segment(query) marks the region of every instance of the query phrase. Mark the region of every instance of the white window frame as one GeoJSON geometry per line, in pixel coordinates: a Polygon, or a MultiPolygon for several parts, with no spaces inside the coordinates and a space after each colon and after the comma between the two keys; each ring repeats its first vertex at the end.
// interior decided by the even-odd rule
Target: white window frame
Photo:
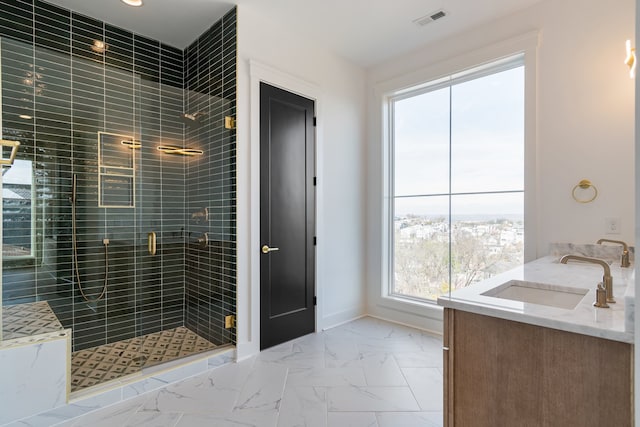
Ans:
{"type": "Polygon", "coordinates": [[[432,85],[439,80],[455,75],[520,54],[524,54],[525,82],[525,117],[524,202],[525,238],[524,245],[524,263],[537,259],[537,235],[538,225],[536,203],[537,199],[536,146],[537,135],[536,128],[536,108],[537,102],[536,91],[538,31],[482,48],[376,85],[375,95],[380,107],[380,116],[382,148],[382,207],[381,271],[381,287],[377,304],[383,307],[423,317],[441,317],[441,308],[430,301],[392,294],[393,284],[393,185],[393,129],[390,99],[407,92],[412,92],[422,85],[428,84],[432,85]]]}

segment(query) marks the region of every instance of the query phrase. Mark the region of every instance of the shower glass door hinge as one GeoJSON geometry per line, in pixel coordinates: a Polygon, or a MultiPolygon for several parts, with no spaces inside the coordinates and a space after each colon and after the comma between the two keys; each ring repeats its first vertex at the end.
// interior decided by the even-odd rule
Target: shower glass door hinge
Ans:
{"type": "Polygon", "coordinates": [[[230,329],[235,327],[236,321],[235,315],[228,315],[226,316],[225,317],[225,329],[230,329]]]}
{"type": "Polygon", "coordinates": [[[229,116],[226,116],[225,119],[225,128],[228,129],[235,129],[236,127],[236,121],[233,117],[229,116]]]}

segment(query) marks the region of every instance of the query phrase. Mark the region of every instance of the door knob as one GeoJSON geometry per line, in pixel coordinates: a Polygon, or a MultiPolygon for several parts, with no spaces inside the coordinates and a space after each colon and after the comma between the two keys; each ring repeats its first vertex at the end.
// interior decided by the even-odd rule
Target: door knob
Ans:
{"type": "Polygon", "coordinates": [[[267,245],[265,245],[262,247],[262,251],[264,254],[268,254],[270,252],[275,251],[279,251],[279,248],[275,247],[271,248],[267,245]]]}

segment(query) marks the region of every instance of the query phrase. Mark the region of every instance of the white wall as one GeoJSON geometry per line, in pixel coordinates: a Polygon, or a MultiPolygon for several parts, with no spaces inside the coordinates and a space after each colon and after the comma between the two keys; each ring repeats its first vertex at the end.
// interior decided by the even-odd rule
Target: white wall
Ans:
{"type": "MultiPolygon", "coordinates": [[[[622,233],[606,237],[633,242],[635,225],[634,202],[634,85],[623,62],[625,55],[625,40],[634,38],[635,0],[621,0],[606,6],[598,0],[547,0],[521,12],[494,21],[369,70],[368,83],[371,87],[444,61],[528,32],[539,30],[541,37],[538,50],[537,107],[537,167],[536,176],[537,198],[537,256],[546,255],[550,242],[590,243],[605,236],[605,217],[620,217],[622,233]],[[572,199],[571,190],[583,178],[591,180],[599,189],[599,197],[591,204],[579,204],[572,199]]],[[[382,157],[379,114],[379,103],[369,90],[368,203],[367,243],[368,251],[368,313],[431,328],[435,325],[429,318],[421,318],[419,309],[406,304],[386,304],[380,296],[381,282],[380,274],[382,231],[381,206],[382,157]]]]}
{"type": "Polygon", "coordinates": [[[259,14],[249,5],[238,5],[238,86],[237,110],[238,257],[238,350],[240,359],[259,350],[259,242],[256,237],[259,230],[259,172],[251,163],[259,148],[251,134],[252,120],[251,101],[256,94],[251,82],[251,64],[262,64],[260,76],[272,79],[271,83],[316,99],[318,111],[317,164],[318,187],[316,268],[318,305],[317,331],[364,314],[365,238],[365,173],[364,160],[366,99],[365,94],[365,71],[308,41],[305,34],[292,34],[282,22],[276,23],[259,14]],[[310,93],[304,93],[307,86],[310,93]]]}

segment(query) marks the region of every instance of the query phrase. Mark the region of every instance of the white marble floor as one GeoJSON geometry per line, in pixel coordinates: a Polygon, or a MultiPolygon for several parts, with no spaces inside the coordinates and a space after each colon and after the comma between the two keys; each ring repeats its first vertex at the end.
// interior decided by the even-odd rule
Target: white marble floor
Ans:
{"type": "Polygon", "coordinates": [[[264,351],[251,359],[221,367],[116,405],[99,410],[63,424],[67,427],[73,426],[110,427],[116,426],[183,427],[213,426],[217,427],[246,426],[274,427],[278,426],[337,427],[347,426],[412,427],[442,426],[442,338],[414,329],[366,317],[320,333],[312,334],[264,351]]]}

